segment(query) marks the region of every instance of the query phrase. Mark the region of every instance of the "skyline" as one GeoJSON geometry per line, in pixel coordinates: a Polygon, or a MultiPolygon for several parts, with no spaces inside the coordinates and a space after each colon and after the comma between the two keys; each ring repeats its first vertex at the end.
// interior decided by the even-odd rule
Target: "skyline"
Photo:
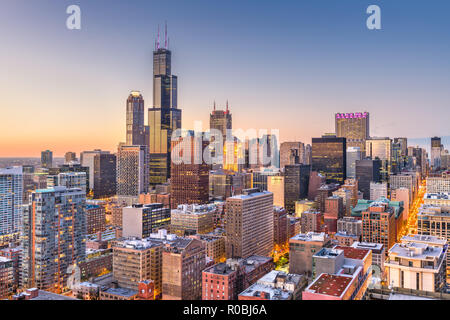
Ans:
{"type": "Polygon", "coordinates": [[[344,4],[328,3],[325,7],[311,3],[284,2],[286,6],[257,2],[261,10],[252,15],[254,0],[240,5],[241,11],[235,15],[235,6],[204,1],[176,2],[180,10],[170,11],[168,5],[156,2],[117,3],[77,1],[82,11],[82,31],[70,31],[65,28],[65,8],[73,1],[42,1],[38,4],[19,1],[4,1],[0,15],[0,33],[8,50],[0,52],[0,67],[7,71],[0,74],[0,104],[3,115],[0,127],[0,157],[38,157],[42,150],[51,149],[58,158],[68,151],[77,152],[94,149],[116,151],[118,142],[125,140],[125,117],[126,99],[132,90],[138,90],[143,94],[146,109],[152,108],[152,52],[158,27],[167,20],[174,67],[179,78],[179,108],[183,110],[183,128],[191,129],[195,120],[201,120],[206,130],[214,99],[220,109],[229,99],[234,128],[280,129],[280,142],[297,140],[310,144],[312,138],[334,130],[334,113],[370,111],[372,136],[427,138],[434,136],[450,136],[445,121],[450,117],[448,85],[450,41],[443,41],[450,23],[444,19],[449,4],[439,0],[432,8],[400,1],[393,4],[378,0],[382,13],[382,31],[369,31],[365,26],[365,9],[373,1],[350,1],[344,4]],[[208,10],[217,13],[212,17],[205,14],[208,10]],[[343,19],[335,26],[337,16],[343,19]],[[272,107],[279,113],[270,113],[272,107]],[[183,12],[184,25],[179,12],[183,12]]]}

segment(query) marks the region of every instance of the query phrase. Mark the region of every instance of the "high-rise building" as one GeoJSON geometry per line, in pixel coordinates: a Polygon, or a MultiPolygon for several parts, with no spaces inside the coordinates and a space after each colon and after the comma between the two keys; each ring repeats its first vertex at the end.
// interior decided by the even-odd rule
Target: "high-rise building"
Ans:
{"type": "Polygon", "coordinates": [[[280,146],[280,169],[285,169],[283,168],[287,165],[302,164],[306,164],[305,149],[305,145],[301,142],[283,142],[280,146]]]}
{"type": "Polygon", "coordinates": [[[52,168],[53,166],[53,152],[49,150],[47,150],[41,152],[41,164],[42,168],[52,168]]]}
{"type": "Polygon", "coordinates": [[[13,261],[4,257],[0,256],[0,299],[6,299],[14,293],[14,274],[13,261]]]}
{"type": "Polygon", "coordinates": [[[274,233],[274,245],[283,246],[287,244],[288,242],[288,225],[287,214],[286,210],[282,207],[274,205],[273,213],[274,233]]]}
{"type": "Polygon", "coordinates": [[[260,192],[256,189],[246,189],[242,195],[227,198],[226,203],[225,225],[226,235],[226,245],[227,257],[234,258],[246,258],[252,255],[256,255],[269,256],[273,247],[273,194],[266,191],[260,192]]]}
{"type": "Polygon", "coordinates": [[[403,173],[390,176],[389,181],[390,185],[390,189],[393,190],[401,188],[407,188],[409,192],[409,196],[408,203],[411,203],[417,191],[416,186],[416,177],[414,174],[406,173],[408,172],[403,172],[403,173]]]}
{"type": "Polygon", "coordinates": [[[148,133],[149,127],[144,125],[144,99],[139,91],[132,91],[127,99],[126,104],[126,145],[148,145],[148,133]]]}
{"type": "Polygon", "coordinates": [[[69,266],[80,263],[84,260],[86,252],[85,238],[86,234],[86,193],[78,189],[68,189],[64,187],[57,187],[34,191],[30,197],[30,203],[24,207],[22,234],[21,236],[23,250],[22,279],[24,288],[36,288],[52,291],[61,291],[66,287],[69,274],[69,266]]]}
{"type": "Polygon", "coordinates": [[[432,137],[431,140],[431,165],[433,168],[433,170],[438,170],[441,166],[441,154],[443,150],[443,146],[441,143],[441,138],[439,137],[432,137]]]}
{"type": "Polygon", "coordinates": [[[172,148],[174,152],[172,155],[173,160],[172,165],[171,188],[171,195],[172,207],[175,208],[181,204],[204,204],[209,202],[209,166],[203,158],[203,151],[209,143],[203,139],[192,134],[182,138],[180,141],[172,141],[172,148]]]}
{"type": "Polygon", "coordinates": [[[347,147],[346,142],[346,138],[341,138],[330,135],[326,135],[321,138],[312,138],[312,170],[323,174],[326,178],[327,183],[338,183],[342,184],[346,178],[346,153],[347,147]]]}
{"type": "MultiPolygon", "coordinates": [[[[271,192],[273,193],[274,201],[274,205],[277,206],[284,207],[285,205],[285,177],[283,176],[268,176],[267,179],[267,191],[271,192]]],[[[309,181],[309,177],[308,175],[308,179],[309,181]]]]}
{"type": "Polygon", "coordinates": [[[380,137],[372,137],[366,141],[366,157],[370,157],[372,160],[377,159],[381,160],[381,166],[380,171],[382,181],[388,181],[389,174],[391,173],[392,155],[392,140],[387,137],[378,138],[380,137]]]}
{"type": "Polygon", "coordinates": [[[210,115],[210,129],[215,129],[221,132],[222,134],[223,143],[225,143],[227,136],[227,130],[232,130],[232,115],[229,110],[228,102],[227,100],[226,106],[226,110],[216,110],[216,104],[214,101],[214,109],[212,113],[210,115]]]}
{"type": "Polygon", "coordinates": [[[77,161],[76,154],[75,152],[70,152],[70,151],[66,153],[64,159],[65,159],[64,162],[66,164],[68,164],[72,162],[76,162],[77,161]]]}
{"type": "Polygon", "coordinates": [[[173,131],[181,128],[182,111],[178,109],[177,94],[177,76],[172,75],[171,66],[172,53],[168,48],[168,42],[161,48],[158,36],[153,54],[153,107],[148,109],[148,122],[150,133],[149,148],[150,146],[150,184],[155,185],[165,183],[171,175],[171,139],[173,131]]]}
{"type": "Polygon", "coordinates": [[[116,181],[116,174],[117,166],[116,155],[112,154],[108,151],[97,150],[81,152],[80,161],[81,165],[89,168],[89,175],[88,179],[89,183],[88,188],[93,191],[94,198],[100,198],[115,195],[117,190],[116,181]]]}
{"type": "Polygon", "coordinates": [[[311,165],[294,164],[285,166],[284,179],[284,206],[288,212],[292,213],[295,212],[295,202],[299,200],[307,198],[308,194],[308,189],[311,170],[311,165]]]}
{"type": "Polygon", "coordinates": [[[356,161],[356,179],[358,182],[358,190],[363,193],[363,197],[366,199],[370,199],[370,182],[379,182],[381,178],[380,174],[381,160],[377,159],[375,160],[367,159],[356,161]]]}
{"type": "Polygon", "coordinates": [[[103,206],[90,203],[86,205],[86,226],[87,234],[91,235],[92,234],[105,231],[106,229],[106,224],[105,209],[103,206]]]}
{"type": "Polygon", "coordinates": [[[23,175],[21,167],[13,167],[9,168],[0,168],[0,243],[4,241],[1,240],[2,236],[18,233],[20,228],[22,211],[23,189],[23,175]]]}
{"type": "Polygon", "coordinates": [[[365,154],[366,148],[365,141],[369,138],[370,134],[369,119],[369,115],[368,111],[363,113],[337,113],[335,116],[335,128],[336,136],[346,138],[347,147],[359,147],[362,154],[365,154]]]}
{"type": "Polygon", "coordinates": [[[169,225],[171,220],[170,209],[164,208],[162,204],[148,204],[144,205],[138,204],[134,204],[131,206],[123,208],[122,215],[122,233],[123,237],[132,237],[145,238],[150,236],[150,234],[155,232],[162,228],[167,228],[169,225]]]}
{"type": "Polygon", "coordinates": [[[427,177],[426,180],[426,192],[429,193],[450,193],[450,175],[446,177],[442,176],[443,177],[427,177]]]}
{"type": "Polygon", "coordinates": [[[199,240],[191,238],[177,238],[168,245],[166,244],[163,249],[163,254],[162,261],[163,265],[162,278],[162,298],[165,300],[201,300],[202,294],[202,272],[206,266],[206,252],[204,244],[199,240]]]}
{"type": "Polygon", "coordinates": [[[388,187],[386,182],[379,182],[381,183],[374,182],[370,182],[370,200],[376,200],[383,197],[386,198],[388,197],[388,187]]]}
{"type": "Polygon", "coordinates": [[[361,152],[359,147],[348,147],[347,150],[346,154],[347,170],[347,178],[353,178],[353,180],[356,176],[356,161],[361,160],[361,152]]]}
{"type": "Polygon", "coordinates": [[[64,173],[59,173],[57,177],[57,183],[56,185],[60,186],[64,186],[67,188],[78,188],[82,190],[82,191],[86,193],[86,176],[87,176],[85,172],[62,172],[64,173]]]}
{"type": "Polygon", "coordinates": [[[147,193],[149,184],[148,181],[149,164],[148,159],[148,151],[147,147],[143,145],[139,146],[131,146],[119,145],[117,156],[117,194],[120,198],[121,196],[130,197],[137,197],[142,193],[147,193]]]}
{"type": "Polygon", "coordinates": [[[381,243],[387,248],[391,248],[394,243],[395,243],[397,235],[396,220],[394,209],[390,206],[388,202],[378,201],[371,203],[367,210],[362,212],[362,241],[365,242],[381,243]]]}

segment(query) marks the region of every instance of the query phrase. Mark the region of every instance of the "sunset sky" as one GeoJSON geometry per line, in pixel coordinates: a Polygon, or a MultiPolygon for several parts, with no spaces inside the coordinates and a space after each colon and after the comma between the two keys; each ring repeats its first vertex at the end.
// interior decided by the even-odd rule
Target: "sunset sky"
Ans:
{"type": "Polygon", "coordinates": [[[57,157],[68,151],[78,152],[98,148],[115,151],[119,142],[125,139],[125,101],[131,90],[141,91],[149,109],[152,99],[152,55],[158,24],[162,27],[167,19],[173,61],[172,70],[179,78],[179,106],[183,111],[183,127],[192,129],[194,121],[201,120],[207,130],[214,99],[221,108],[229,99],[234,128],[280,129],[281,141],[299,140],[309,144],[312,138],[334,130],[334,112],[371,112],[371,136],[421,138],[450,135],[450,38],[449,1],[311,0],[275,1],[253,0],[173,0],[169,1],[137,0],[1,0],[0,5],[0,157],[39,156],[41,150],[51,149],[57,157]],[[382,30],[372,31],[366,28],[366,7],[377,3],[382,9],[382,30]],[[67,30],[66,25],[66,7],[72,4],[80,5],[82,12],[82,30],[67,30]]]}

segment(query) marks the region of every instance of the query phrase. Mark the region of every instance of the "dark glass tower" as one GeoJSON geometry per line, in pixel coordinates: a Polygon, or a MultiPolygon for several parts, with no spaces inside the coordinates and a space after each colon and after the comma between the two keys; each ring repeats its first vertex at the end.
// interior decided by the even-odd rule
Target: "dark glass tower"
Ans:
{"type": "Polygon", "coordinates": [[[171,135],[174,130],[181,128],[181,110],[177,108],[177,77],[171,74],[171,52],[168,48],[167,31],[166,32],[165,48],[160,48],[159,38],[159,34],[153,54],[153,108],[148,109],[150,155],[150,185],[155,185],[165,183],[170,176],[171,150],[171,135]]]}
{"type": "Polygon", "coordinates": [[[295,164],[293,165],[286,165],[284,173],[284,187],[285,207],[288,212],[291,213],[295,212],[295,202],[302,199],[307,198],[308,194],[309,180],[311,172],[311,165],[295,164]]]}
{"type": "Polygon", "coordinates": [[[148,145],[148,127],[144,126],[144,100],[140,92],[136,91],[132,91],[129,96],[127,100],[126,123],[126,145],[148,145]]]}
{"type": "Polygon", "coordinates": [[[326,177],[326,183],[334,183],[343,184],[346,178],[346,138],[338,137],[330,135],[326,135],[321,138],[312,138],[312,171],[316,171],[326,177]]]}

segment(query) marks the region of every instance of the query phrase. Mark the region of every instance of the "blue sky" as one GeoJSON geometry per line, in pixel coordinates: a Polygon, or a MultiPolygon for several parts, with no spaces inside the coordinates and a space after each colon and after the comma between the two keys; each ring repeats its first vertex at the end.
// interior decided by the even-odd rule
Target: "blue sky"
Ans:
{"type": "Polygon", "coordinates": [[[114,150],[125,134],[125,100],[131,90],[140,90],[146,101],[146,107],[152,107],[152,52],[158,27],[168,23],[171,48],[173,52],[173,73],[179,76],[179,107],[183,109],[183,127],[192,128],[194,120],[202,120],[206,127],[214,99],[222,107],[229,98],[235,128],[251,128],[280,129],[281,141],[297,139],[309,143],[311,138],[334,130],[334,112],[371,112],[371,135],[418,138],[449,135],[450,67],[450,21],[447,16],[450,8],[449,1],[308,0],[284,1],[243,0],[239,1],[189,0],[177,1],[123,0],[2,0],[0,7],[0,37],[3,41],[0,56],[0,107],[4,116],[0,118],[0,156],[37,155],[40,150],[51,148],[58,156],[69,150],[78,151],[95,148],[114,150]],[[67,5],[78,4],[82,11],[82,31],[69,31],[65,26],[67,5]],[[372,4],[380,5],[382,14],[382,30],[371,31],[366,28],[366,8],[372,4]]]}

